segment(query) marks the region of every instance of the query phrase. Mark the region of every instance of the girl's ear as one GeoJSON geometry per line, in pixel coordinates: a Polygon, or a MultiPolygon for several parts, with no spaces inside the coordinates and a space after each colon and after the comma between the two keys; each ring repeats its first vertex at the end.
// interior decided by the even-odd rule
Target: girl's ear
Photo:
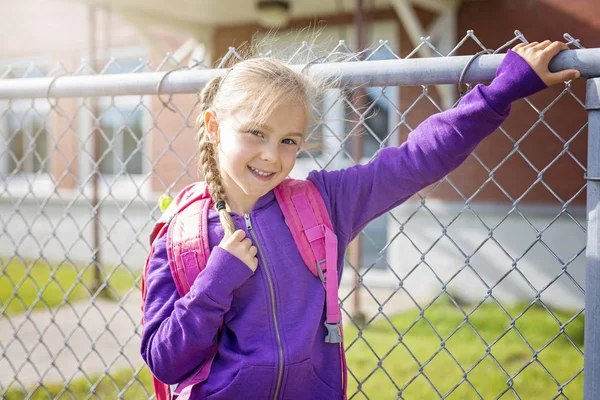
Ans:
{"type": "Polygon", "coordinates": [[[213,111],[208,110],[205,112],[204,119],[206,132],[208,133],[209,137],[216,147],[219,143],[220,139],[219,135],[220,133],[219,128],[219,124],[213,111]]]}

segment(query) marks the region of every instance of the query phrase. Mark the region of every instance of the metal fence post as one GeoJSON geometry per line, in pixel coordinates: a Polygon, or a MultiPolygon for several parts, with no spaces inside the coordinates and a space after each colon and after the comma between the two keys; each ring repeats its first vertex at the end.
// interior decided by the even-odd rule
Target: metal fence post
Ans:
{"type": "Polygon", "coordinates": [[[587,237],[586,260],[585,329],[584,349],[584,395],[586,400],[597,398],[600,391],[600,248],[599,243],[600,233],[600,102],[600,78],[587,80],[586,107],[588,111],[588,162],[586,178],[587,182],[587,237]]]}

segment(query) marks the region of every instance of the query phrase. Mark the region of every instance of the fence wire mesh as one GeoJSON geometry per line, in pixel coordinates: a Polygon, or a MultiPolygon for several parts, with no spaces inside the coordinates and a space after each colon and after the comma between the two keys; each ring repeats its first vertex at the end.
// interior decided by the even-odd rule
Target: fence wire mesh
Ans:
{"type": "MultiPolygon", "coordinates": [[[[581,398],[583,383],[583,260],[586,247],[585,201],[585,137],[587,116],[581,96],[568,81],[548,104],[540,108],[527,98],[513,104],[518,120],[509,118],[495,134],[492,147],[478,148],[459,169],[367,226],[348,253],[340,297],[345,324],[349,377],[348,398],[581,398]],[[557,127],[552,125],[567,107],[570,114],[557,127]]],[[[147,236],[160,214],[156,200],[163,193],[173,193],[197,178],[193,125],[200,105],[196,94],[174,95],[164,91],[159,95],[1,100],[0,139],[1,274],[0,279],[0,395],[9,398],[151,398],[149,374],[139,355],[140,327],[140,272],[148,249],[147,236]]],[[[332,89],[316,110],[319,122],[311,128],[312,150],[300,154],[293,174],[302,178],[311,169],[335,169],[370,161],[382,147],[399,145],[423,118],[458,102],[455,89],[425,85],[408,88],[384,87],[332,89]]],[[[142,60],[110,60],[97,71],[87,64],[70,73],[63,67],[7,68],[0,76],[26,84],[28,78],[135,73],[188,69],[209,68],[196,59],[184,67],[168,56],[156,67],[142,60]]],[[[353,52],[342,41],[325,57],[304,43],[289,60],[290,64],[315,60],[324,63],[353,52]]],[[[427,38],[403,59],[415,57],[420,47],[429,47],[440,57],[456,56],[465,44],[487,49],[471,30],[450,52],[441,52],[427,38]]],[[[353,62],[402,58],[384,40],[353,62]]],[[[526,38],[519,32],[496,53],[526,38]]],[[[220,66],[241,55],[232,47],[220,66]]],[[[569,46],[582,49],[578,41],[565,34],[569,46]]]]}

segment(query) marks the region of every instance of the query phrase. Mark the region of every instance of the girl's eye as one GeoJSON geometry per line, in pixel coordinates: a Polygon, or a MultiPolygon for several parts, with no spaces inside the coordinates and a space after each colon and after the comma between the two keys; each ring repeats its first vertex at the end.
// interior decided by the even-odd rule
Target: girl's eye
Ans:
{"type": "Polygon", "coordinates": [[[264,136],[261,131],[255,130],[249,130],[251,131],[247,131],[251,134],[255,136],[259,136],[260,137],[264,136]]]}
{"type": "Polygon", "coordinates": [[[284,139],[284,141],[283,142],[290,145],[297,145],[296,141],[295,141],[291,139],[284,139]]]}

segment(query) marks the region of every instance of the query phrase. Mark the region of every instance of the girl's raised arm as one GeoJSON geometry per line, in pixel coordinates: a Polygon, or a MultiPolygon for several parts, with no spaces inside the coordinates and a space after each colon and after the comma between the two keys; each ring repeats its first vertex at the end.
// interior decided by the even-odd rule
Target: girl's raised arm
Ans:
{"type": "Polygon", "coordinates": [[[384,148],[372,162],[337,171],[314,171],[308,176],[318,187],[328,205],[337,233],[345,236],[348,241],[355,237],[371,220],[399,205],[421,189],[437,181],[459,166],[483,139],[499,127],[509,114],[511,102],[545,89],[547,85],[578,77],[578,71],[571,70],[553,74],[548,71],[548,62],[561,50],[566,49],[566,44],[546,42],[515,46],[515,50],[509,50],[497,71],[495,79],[487,86],[479,84],[462,99],[457,107],[431,116],[421,123],[401,146],[384,148]]]}

